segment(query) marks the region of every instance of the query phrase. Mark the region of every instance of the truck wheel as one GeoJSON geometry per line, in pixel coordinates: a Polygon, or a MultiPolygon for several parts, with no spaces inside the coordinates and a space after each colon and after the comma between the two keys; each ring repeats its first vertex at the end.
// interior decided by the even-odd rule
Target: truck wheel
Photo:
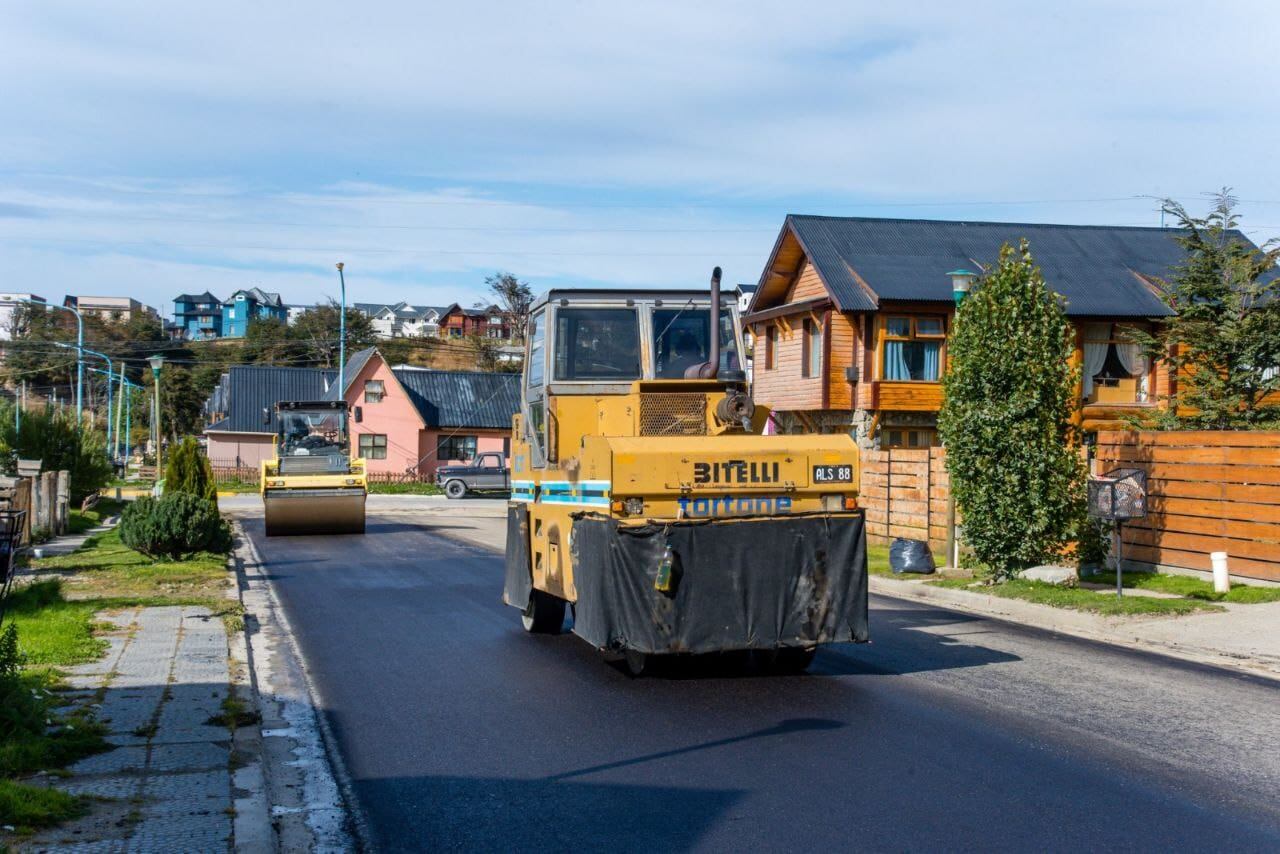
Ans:
{"type": "Polygon", "coordinates": [[[530,591],[529,601],[521,616],[524,631],[531,633],[559,633],[563,625],[566,601],[540,590],[535,589],[530,591]]]}
{"type": "Polygon", "coordinates": [[[460,480],[451,480],[446,483],[444,490],[447,497],[451,499],[461,499],[466,495],[467,491],[466,484],[460,480]]]}

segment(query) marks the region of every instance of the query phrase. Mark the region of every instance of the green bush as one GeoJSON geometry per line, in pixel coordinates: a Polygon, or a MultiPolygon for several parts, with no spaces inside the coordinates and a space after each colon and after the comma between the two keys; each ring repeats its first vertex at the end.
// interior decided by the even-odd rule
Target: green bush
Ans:
{"type": "Polygon", "coordinates": [[[159,500],[148,497],[139,498],[123,510],[119,527],[121,540],[129,548],[153,558],[182,559],[199,552],[227,553],[231,546],[231,536],[229,527],[219,514],[216,505],[206,499],[182,492],[167,494],[159,500]]]}
{"type": "Polygon", "coordinates": [[[166,494],[180,492],[207,499],[217,505],[217,490],[210,464],[193,437],[186,437],[174,446],[169,452],[166,462],[164,477],[165,481],[164,488],[166,494]]]}
{"type": "Polygon", "coordinates": [[[16,625],[11,622],[0,631],[0,743],[6,742],[24,734],[37,734],[43,731],[44,721],[42,702],[21,679],[24,660],[18,645],[16,625]]]}
{"type": "Polygon", "coordinates": [[[999,265],[989,272],[957,310],[947,349],[950,364],[943,380],[944,400],[938,421],[953,493],[963,519],[963,537],[979,561],[991,567],[996,577],[1009,577],[1020,569],[1059,558],[1064,546],[1080,534],[1085,517],[1085,463],[1080,451],[1080,438],[1072,420],[1076,404],[1078,371],[1073,367],[1074,335],[1058,296],[1049,290],[1024,240],[1018,250],[1002,246],[999,265]]]}
{"type": "Polygon", "coordinates": [[[74,412],[23,412],[20,429],[13,426],[12,407],[7,407],[8,415],[0,416],[0,453],[9,474],[13,474],[16,458],[42,460],[43,471],[67,470],[70,474],[71,502],[78,506],[84,498],[106,486],[112,474],[104,434],[90,425],[87,411],[83,428],[77,425],[74,412]]]}

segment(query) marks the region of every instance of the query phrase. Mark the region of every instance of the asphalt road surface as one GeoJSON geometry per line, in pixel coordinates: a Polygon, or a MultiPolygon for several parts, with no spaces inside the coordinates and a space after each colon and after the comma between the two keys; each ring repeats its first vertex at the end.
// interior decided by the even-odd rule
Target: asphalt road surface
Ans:
{"type": "Polygon", "coordinates": [[[371,515],[366,536],[264,538],[260,516],[244,519],[295,631],[354,787],[372,844],[379,850],[625,851],[1000,850],[1280,850],[1280,685],[1260,679],[1062,637],[889,598],[872,597],[871,644],[823,648],[807,676],[765,676],[720,658],[698,660],[637,680],[573,635],[526,636],[515,611],[501,604],[502,561],[494,552],[450,538],[451,519],[371,515]]]}

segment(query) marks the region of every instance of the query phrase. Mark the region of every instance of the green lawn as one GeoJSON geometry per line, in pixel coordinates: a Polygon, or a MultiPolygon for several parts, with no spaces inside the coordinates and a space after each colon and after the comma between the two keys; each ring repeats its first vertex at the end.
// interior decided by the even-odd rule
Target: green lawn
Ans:
{"type": "MultiPolygon", "coordinates": [[[[1208,601],[1221,601],[1244,604],[1253,604],[1280,601],[1280,587],[1262,587],[1234,583],[1227,594],[1216,593],[1210,581],[1198,577],[1161,573],[1123,572],[1121,578],[1123,588],[1143,589],[1169,593],[1187,598],[1208,601]]],[[[1115,571],[1109,571],[1084,577],[1083,581],[1093,582],[1115,587],[1115,571]]]]}
{"type": "Polygon", "coordinates": [[[70,533],[81,533],[102,524],[103,520],[111,516],[118,515],[125,503],[109,499],[100,499],[93,507],[86,511],[82,511],[74,509],[69,511],[68,522],[70,533]]]}
{"type": "Polygon", "coordinates": [[[369,485],[369,494],[390,494],[437,495],[442,494],[441,488],[432,483],[375,483],[369,485]]]}
{"type": "MultiPolygon", "coordinates": [[[[32,561],[34,570],[59,576],[19,588],[11,595],[6,620],[17,627],[19,645],[26,668],[15,676],[0,678],[0,822],[23,830],[45,826],[78,814],[84,801],[11,779],[39,771],[61,768],[79,758],[109,748],[102,737],[102,728],[80,709],[67,716],[57,716],[59,668],[98,659],[106,643],[95,635],[97,612],[143,605],[199,604],[209,608],[234,626],[240,619],[239,603],[224,596],[229,582],[224,555],[201,554],[184,561],[152,560],[123,546],[116,528],[90,538],[82,549],[72,554],[32,561]],[[53,720],[60,725],[48,728],[45,721],[53,720]]],[[[100,504],[98,519],[115,511],[100,504]]],[[[84,513],[85,526],[98,522],[84,513]]]]}
{"type": "Polygon", "coordinates": [[[868,570],[870,574],[883,576],[896,577],[890,568],[889,557],[889,547],[885,545],[867,544],[868,570]]]}
{"type": "Polygon", "coordinates": [[[1221,607],[1204,601],[1184,598],[1176,599],[1157,598],[1136,595],[1120,598],[1110,593],[1081,588],[1063,587],[1042,582],[1015,579],[992,585],[973,586],[975,580],[966,578],[948,578],[927,582],[935,586],[956,589],[968,589],[981,593],[1063,608],[1107,615],[1152,614],[1182,615],[1199,611],[1219,611],[1221,607]]]}

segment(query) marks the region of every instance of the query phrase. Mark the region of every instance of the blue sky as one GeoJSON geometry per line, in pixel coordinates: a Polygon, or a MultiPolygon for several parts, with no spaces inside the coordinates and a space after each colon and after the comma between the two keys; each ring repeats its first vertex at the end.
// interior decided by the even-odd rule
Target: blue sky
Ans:
{"type": "Polygon", "coordinates": [[[1279,119],[1273,107],[1280,55],[1274,48],[1274,12],[1261,3],[855,3],[221,3],[197,4],[53,2],[8,4],[0,40],[0,240],[9,291],[130,294],[169,313],[176,293],[260,286],[302,304],[337,293],[334,261],[346,262],[349,299],[468,304],[482,296],[484,275],[509,269],[539,288],[564,285],[701,286],[718,263],[731,281],[756,281],[786,212],[1158,226],[1158,197],[1172,195],[1202,209],[1200,194],[1228,184],[1241,196],[1245,230],[1258,242],[1280,233],[1279,119]]]}

